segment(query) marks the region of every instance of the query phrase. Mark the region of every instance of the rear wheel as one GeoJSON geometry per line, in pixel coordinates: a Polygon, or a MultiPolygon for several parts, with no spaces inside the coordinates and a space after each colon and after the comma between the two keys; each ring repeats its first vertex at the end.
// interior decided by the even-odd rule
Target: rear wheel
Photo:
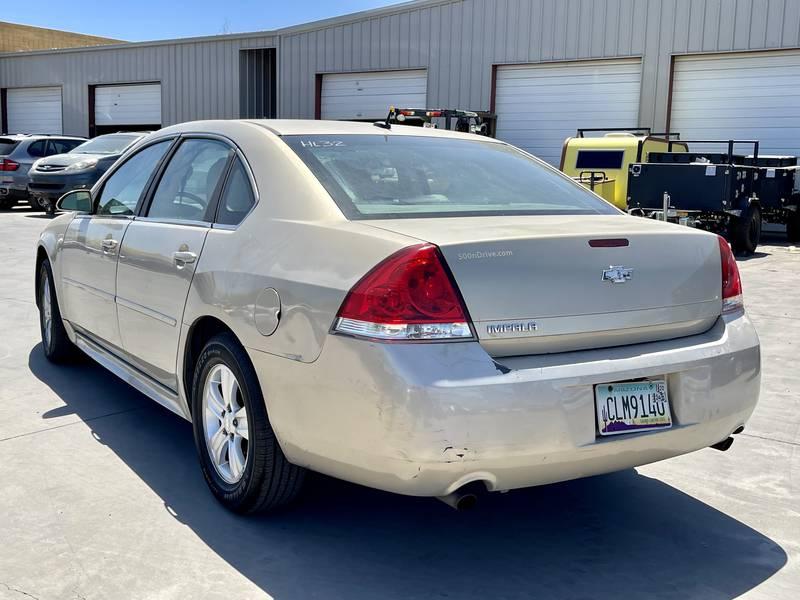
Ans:
{"type": "Polygon", "coordinates": [[[197,362],[192,389],[192,411],[195,440],[201,467],[207,483],[215,497],[230,510],[240,513],[253,513],[277,508],[292,502],[301,491],[305,470],[288,462],[278,443],[269,421],[261,388],[249,358],[237,340],[230,333],[222,333],[212,338],[205,346],[197,362]]]}
{"type": "Polygon", "coordinates": [[[761,213],[760,208],[756,205],[751,205],[740,217],[735,219],[732,224],[732,232],[731,239],[734,250],[739,253],[746,255],[752,255],[755,251],[760,241],[762,225],[761,213]]]}
{"type": "Polygon", "coordinates": [[[0,210],[11,210],[16,203],[13,199],[3,198],[5,199],[0,199],[0,210]]]}
{"type": "Polygon", "coordinates": [[[78,350],[70,340],[63,323],[55,292],[51,267],[48,260],[44,260],[39,267],[38,299],[40,315],[40,326],[42,345],[45,355],[51,362],[60,363],[67,362],[77,356],[78,350]]]}

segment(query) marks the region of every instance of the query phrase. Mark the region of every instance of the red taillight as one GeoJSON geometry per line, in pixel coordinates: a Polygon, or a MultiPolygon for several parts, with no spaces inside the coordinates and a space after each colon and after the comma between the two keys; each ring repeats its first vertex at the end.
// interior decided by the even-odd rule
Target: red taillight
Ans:
{"type": "Polygon", "coordinates": [[[425,339],[472,338],[467,313],[459,294],[446,268],[439,249],[435,245],[421,244],[402,249],[381,262],[361,279],[348,293],[339,311],[334,329],[338,332],[382,339],[401,339],[406,340],[425,339]]]}
{"type": "Polygon", "coordinates": [[[15,171],[19,168],[19,163],[9,159],[3,159],[0,162],[0,171],[15,171]]]}
{"type": "Polygon", "coordinates": [[[718,236],[721,260],[722,290],[723,313],[732,312],[743,308],[743,293],[740,275],[737,264],[729,243],[722,236],[718,236]]]}

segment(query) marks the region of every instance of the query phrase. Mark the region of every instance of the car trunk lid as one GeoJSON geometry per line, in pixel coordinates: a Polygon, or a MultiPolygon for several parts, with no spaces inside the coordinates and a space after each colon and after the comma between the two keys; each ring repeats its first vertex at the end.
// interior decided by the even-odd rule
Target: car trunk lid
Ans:
{"type": "Polygon", "coordinates": [[[481,343],[495,357],[567,351],[621,345],[673,338],[699,333],[711,327],[721,313],[721,289],[719,247],[715,236],[684,227],[621,215],[605,216],[543,216],[437,218],[377,220],[367,224],[439,245],[460,290],[481,343]]]}

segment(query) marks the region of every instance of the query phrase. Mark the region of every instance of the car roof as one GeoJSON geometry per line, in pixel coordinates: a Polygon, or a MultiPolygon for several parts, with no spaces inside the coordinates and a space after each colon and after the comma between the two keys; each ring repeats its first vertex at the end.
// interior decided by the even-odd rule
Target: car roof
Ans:
{"type": "Polygon", "coordinates": [[[191,133],[205,132],[225,135],[233,132],[243,124],[249,124],[268,130],[277,135],[351,135],[355,134],[372,135],[395,135],[437,137],[446,137],[502,143],[497,140],[473,134],[457,132],[449,130],[399,125],[392,124],[390,129],[385,129],[370,122],[335,121],[329,120],[279,119],[245,120],[231,119],[233,120],[213,120],[189,122],[175,125],[159,130],[159,134],[168,133],[191,133]]]}

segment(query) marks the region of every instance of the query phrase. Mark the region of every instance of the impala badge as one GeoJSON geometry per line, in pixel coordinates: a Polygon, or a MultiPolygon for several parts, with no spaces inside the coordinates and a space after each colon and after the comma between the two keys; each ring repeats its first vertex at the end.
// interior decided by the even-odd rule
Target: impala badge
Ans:
{"type": "Polygon", "coordinates": [[[621,284],[631,279],[633,271],[633,269],[622,266],[609,266],[609,269],[604,269],[602,279],[604,281],[609,281],[615,284],[621,284]]]}

